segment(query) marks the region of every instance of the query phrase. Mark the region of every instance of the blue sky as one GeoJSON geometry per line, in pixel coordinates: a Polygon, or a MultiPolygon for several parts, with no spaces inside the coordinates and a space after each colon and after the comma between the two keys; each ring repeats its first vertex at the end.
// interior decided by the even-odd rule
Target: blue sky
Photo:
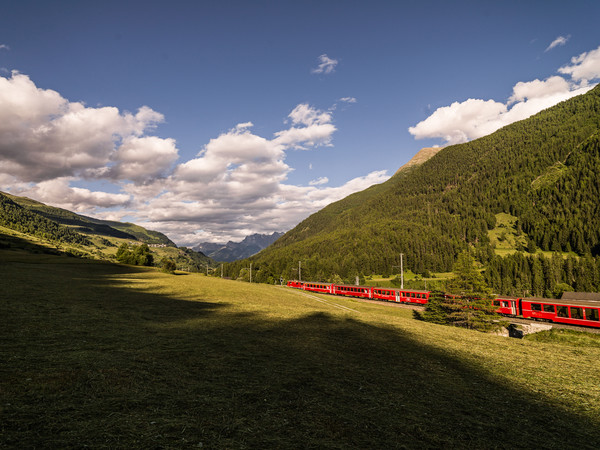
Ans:
{"type": "Polygon", "coordinates": [[[156,2],[26,1],[5,1],[0,16],[0,163],[0,189],[98,217],[129,220],[165,232],[179,244],[192,245],[201,241],[241,240],[248,233],[286,231],[326,204],[386,179],[423,147],[462,142],[479,137],[592,87],[600,78],[600,1],[456,1],[282,1],[156,2]]]}

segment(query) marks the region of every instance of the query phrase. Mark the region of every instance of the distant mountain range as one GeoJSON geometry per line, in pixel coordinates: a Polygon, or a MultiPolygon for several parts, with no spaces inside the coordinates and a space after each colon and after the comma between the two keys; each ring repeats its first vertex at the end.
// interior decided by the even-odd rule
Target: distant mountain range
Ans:
{"type": "Polygon", "coordinates": [[[226,243],[212,243],[206,242],[198,244],[193,250],[200,252],[216,261],[231,262],[252,256],[269,246],[285,233],[274,232],[272,235],[262,234],[255,234],[248,236],[242,241],[237,243],[230,241],[226,243]]]}

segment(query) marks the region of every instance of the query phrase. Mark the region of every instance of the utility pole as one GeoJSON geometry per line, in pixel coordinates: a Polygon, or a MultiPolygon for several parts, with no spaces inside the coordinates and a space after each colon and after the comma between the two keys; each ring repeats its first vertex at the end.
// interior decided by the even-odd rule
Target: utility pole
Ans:
{"type": "Polygon", "coordinates": [[[402,253],[400,254],[401,260],[401,289],[403,289],[403,255],[402,253]]]}
{"type": "Polygon", "coordinates": [[[206,267],[206,276],[208,276],[209,266],[207,262],[206,267]]]}
{"type": "Polygon", "coordinates": [[[392,269],[396,267],[400,267],[401,269],[401,289],[405,288],[404,287],[403,270],[403,255],[401,252],[400,257],[401,261],[401,265],[399,266],[392,266],[392,269]]]}
{"type": "Polygon", "coordinates": [[[221,264],[221,278],[223,278],[223,264],[221,264]]]}
{"type": "Polygon", "coordinates": [[[299,261],[299,266],[298,270],[299,276],[299,281],[301,281],[301,261],[299,261]]]}
{"type": "Polygon", "coordinates": [[[252,263],[250,263],[249,281],[251,284],[252,280],[252,263]]]}

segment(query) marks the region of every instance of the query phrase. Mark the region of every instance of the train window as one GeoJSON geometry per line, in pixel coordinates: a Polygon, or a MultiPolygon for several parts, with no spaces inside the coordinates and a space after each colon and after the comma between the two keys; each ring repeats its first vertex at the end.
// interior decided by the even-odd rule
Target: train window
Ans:
{"type": "Polygon", "coordinates": [[[493,305],[499,307],[500,307],[501,304],[499,300],[493,300],[493,305]]]}
{"type": "Polygon", "coordinates": [[[583,308],[577,307],[570,307],[571,317],[573,319],[583,319],[583,308]]]}
{"type": "Polygon", "coordinates": [[[557,306],[557,316],[560,317],[568,317],[568,307],[566,306],[557,306]]]}
{"type": "Polygon", "coordinates": [[[555,309],[554,305],[550,305],[546,304],[542,306],[544,307],[543,308],[544,312],[555,313],[555,309]]]}
{"type": "Polygon", "coordinates": [[[508,301],[502,301],[502,307],[508,308],[510,305],[508,301]]]}
{"type": "Polygon", "coordinates": [[[534,311],[541,311],[542,309],[542,308],[541,304],[536,303],[532,303],[531,306],[531,310],[534,311]]]}
{"type": "Polygon", "coordinates": [[[599,317],[599,309],[587,308],[585,310],[585,316],[587,320],[598,321],[600,320],[599,317]]]}

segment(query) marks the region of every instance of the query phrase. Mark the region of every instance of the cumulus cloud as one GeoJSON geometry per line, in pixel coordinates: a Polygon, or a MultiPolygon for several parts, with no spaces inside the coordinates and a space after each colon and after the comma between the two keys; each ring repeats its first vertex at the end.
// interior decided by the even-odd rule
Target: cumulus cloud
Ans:
{"type": "Polygon", "coordinates": [[[492,100],[469,99],[463,102],[455,102],[448,106],[439,108],[425,120],[420,122],[415,126],[408,129],[417,139],[430,138],[442,138],[447,144],[454,144],[468,141],[468,140],[488,134],[493,127],[492,125],[500,115],[506,112],[506,105],[492,100]]]}
{"type": "Polygon", "coordinates": [[[110,165],[117,164],[119,177],[126,172],[137,181],[143,180],[146,175],[153,176],[161,171],[155,166],[158,162],[169,165],[177,154],[172,139],[162,143],[163,155],[155,160],[149,174],[140,173],[133,175],[130,170],[135,163],[131,157],[137,156],[141,157],[140,172],[149,152],[156,158],[159,138],[150,139],[141,136],[164,120],[162,114],[144,106],[134,114],[127,112],[122,113],[115,107],[90,108],[79,102],[69,102],[56,91],[39,88],[26,76],[13,71],[11,78],[0,77],[0,156],[1,170],[16,176],[25,181],[36,182],[71,176],[92,177],[114,172],[110,165]],[[148,145],[147,150],[139,149],[136,153],[131,149],[134,143],[148,145]],[[166,158],[164,152],[170,153],[166,158]]]}
{"type": "MultiPolygon", "coordinates": [[[[10,78],[0,78],[0,189],[74,211],[106,219],[119,219],[126,216],[137,223],[167,233],[177,244],[194,245],[203,240],[242,239],[245,235],[257,232],[268,233],[290,229],[311,213],[352,193],[389,178],[385,172],[376,172],[350,181],[340,187],[325,187],[329,180],[325,177],[312,181],[308,186],[294,186],[285,183],[291,168],[286,162],[286,152],[296,149],[307,150],[330,145],[336,129],[331,110],[322,111],[306,103],[299,104],[287,115],[285,128],[266,137],[253,133],[253,122],[241,123],[210,140],[196,156],[180,162],[175,140],[147,135],[164,120],[162,114],[142,106],[136,113],[122,112],[114,107],[90,108],[81,103],[69,101],[53,90],[39,88],[27,76],[14,72],[10,78]],[[106,191],[90,189],[93,185],[106,191]]],[[[344,102],[353,103],[349,96],[344,102]]]]}
{"type": "Polygon", "coordinates": [[[330,181],[329,180],[327,177],[321,177],[317,179],[310,181],[309,184],[310,186],[314,186],[326,184],[330,181]]]}
{"type": "Polygon", "coordinates": [[[562,46],[565,45],[570,38],[570,35],[566,36],[559,36],[549,44],[550,45],[546,48],[545,52],[547,52],[553,49],[558,46],[562,46]]]}
{"type": "Polygon", "coordinates": [[[127,190],[139,201],[145,198],[144,204],[137,209],[137,215],[144,225],[164,232],[178,243],[193,245],[203,240],[216,241],[243,239],[245,235],[257,232],[268,233],[290,229],[310,214],[332,202],[389,178],[385,170],[352,180],[340,187],[323,187],[329,180],[324,177],[305,186],[286,185],[287,174],[293,169],[285,163],[286,151],[297,147],[300,143],[314,147],[329,141],[335,129],[331,124],[332,115],[300,103],[288,116],[291,127],[276,133],[271,140],[252,133],[252,123],[240,124],[210,141],[195,158],[178,165],[168,178],[155,181],[158,187],[128,185],[127,190]]]}
{"type": "Polygon", "coordinates": [[[0,50],[10,50],[10,47],[8,45],[4,44],[0,44],[0,50]]]}
{"type": "Polygon", "coordinates": [[[222,242],[228,240],[240,240],[250,234],[258,232],[269,233],[291,229],[309,215],[332,203],[352,194],[389,179],[386,171],[376,171],[362,177],[355,178],[338,187],[298,186],[278,182],[264,197],[245,203],[234,197],[225,197],[217,201],[199,198],[189,201],[189,197],[171,192],[152,200],[142,212],[140,224],[164,232],[177,243],[191,246],[203,241],[222,242]]]}
{"type": "Polygon", "coordinates": [[[331,138],[336,129],[334,125],[330,123],[332,120],[332,113],[320,111],[306,104],[298,104],[288,116],[294,126],[288,129],[277,132],[274,142],[285,147],[291,147],[297,149],[306,149],[308,145],[310,147],[323,145],[327,146],[331,145],[331,138]]]}
{"type": "Polygon", "coordinates": [[[588,52],[585,52],[571,59],[571,64],[559,68],[558,72],[564,74],[571,76],[573,80],[585,83],[587,83],[591,80],[600,78],[600,46],[596,49],[588,52]]]}
{"type": "Polygon", "coordinates": [[[332,59],[327,54],[323,54],[318,57],[319,65],[315,68],[311,70],[311,73],[316,74],[329,74],[334,72],[336,67],[338,63],[338,60],[332,59]]]}
{"type": "Polygon", "coordinates": [[[166,175],[167,171],[170,167],[178,158],[178,151],[175,144],[175,140],[170,138],[164,139],[152,136],[147,136],[141,137],[131,136],[125,139],[111,158],[116,164],[108,169],[107,175],[111,178],[119,180],[125,179],[140,183],[146,182],[150,179],[166,175]]]}
{"type": "Polygon", "coordinates": [[[570,98],[585,93],[594,86],[590,82],[600,77],[600,48],[572,58],[571,64],[558,69],[559,73],[570,75],[571,81],[559,76],[553,76],[546,79],[518,83],[513,87],[513,91],[506,104],[492,100],[470,99],[439,108],[428,117],[407,130],[417,139],[440,138],[447,144],[458,144],[487,135],[513,122],[527,118],[540,111],[570,98]]]}
{"type": "Polygon", "coordinates": [[[17,195],[26,196],[37,200],[44,203],[48,203],[58,207],[81,213],[90,213],[102,208],[125,207],[129,205],[131,198],[129,195],[121,193],[94,192],[88,189],[75,187],[70,187],[71,178],[64,177],[41,182],[27,186],[23,184],[12,185],[11,192],[17,195]]]}

